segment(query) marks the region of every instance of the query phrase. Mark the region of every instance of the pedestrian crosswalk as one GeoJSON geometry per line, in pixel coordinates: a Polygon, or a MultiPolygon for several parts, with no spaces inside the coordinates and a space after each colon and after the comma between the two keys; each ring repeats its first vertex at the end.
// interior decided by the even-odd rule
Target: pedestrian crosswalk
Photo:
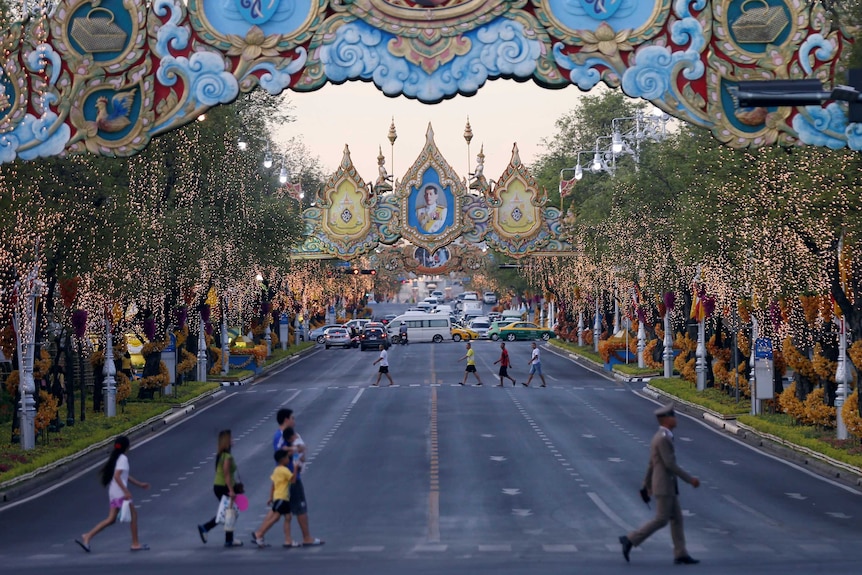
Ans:
{"type": "MultiPolygon", "coordinates": [[[[400,383],[393,385],[374,386],[361,384],[316,384],[312,386],[304,387],[290,386],[284,387],[280,386],[272,387],[252,387],[244,393],[274,393],[286,391],[306,391],[318,389],[335,390],[350,390],[368,388],[374,390],[417,389],[433,387],[442,388],[450,387],[457,388],[495,389],[500,386],[488,384],[482,386],[468,385],[463,386],[458,382],[446,383],[426,383],[400,383]]],[[[628,388],[617,386],[583,386],[561,385],[549,385],[539,391],[556,390],[583,391],[614,392],[628,392],[628,388]]],[[[511,389],[524,390],[523,386],[507,387],[503,389],[511,389]]],[[[540,388],[537,386],[531,386],[529,390],[540,388]]]]}

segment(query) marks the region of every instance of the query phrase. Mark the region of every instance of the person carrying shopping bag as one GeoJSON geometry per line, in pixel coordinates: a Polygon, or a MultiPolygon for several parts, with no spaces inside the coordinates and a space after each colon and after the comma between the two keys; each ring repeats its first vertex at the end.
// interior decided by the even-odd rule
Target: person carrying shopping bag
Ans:
{"type": "Polygon", "coordinates": [[[108,517],[100,522],[95,527],[75,541],[87,554],[91,551],[90,544],[93,537],[105,528],[116,522],[119,516],[121,522],[126,522],[130,523],[132,541],[130,551],[142,551],[149,550],[149,546],[138,541],[137,512],[132,502],[132,495],[128,488],[130,483],[144,489],[149,489],[149,484],[137,480],[129,474],[130,467],[126,453],[131,445],[127,436],[120,436],[115,439],[112,451],[107,461],[100,471],[100,478],[103,486],[108,487],[109,507],[108,517]]]}
{"type": "MultiPolygon", "coordinates": [[[[233,525],[228,515],[236,512],[235,502],[238,488],[237,475],[237,464],[231,453],[232,437],[230,430],[221,430],[218,436],[218,449],[216,459],[213,491],[220,505],[224,496],[228,498],[225,515],[225,547],[239,547],[243,545],[242,541],[234,539],[233,525]]],[[[207,543],[207,535],[218,523],[218,516],[214,516],[204,524],[198,525],[198,532],[203,543],[207,543]]]]}

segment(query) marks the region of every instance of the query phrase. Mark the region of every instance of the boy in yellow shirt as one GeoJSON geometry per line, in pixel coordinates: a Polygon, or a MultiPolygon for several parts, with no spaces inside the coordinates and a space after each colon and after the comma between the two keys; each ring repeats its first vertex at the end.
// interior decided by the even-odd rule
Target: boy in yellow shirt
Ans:
{"type": "Polygon", "coordinates": [[[284,515],[289,525],[290,519],[289,484],[295,481],[295,476],[287,466],[290,461],[291,456],[287,449],[279,449],[274,454],[274,458],[278,465],[271,474],[272,485],[268,504],[272,506],[258,530],[252,533],[252,540],[260,549],[267,546],[264,540],[265,533],[284,515]]]}

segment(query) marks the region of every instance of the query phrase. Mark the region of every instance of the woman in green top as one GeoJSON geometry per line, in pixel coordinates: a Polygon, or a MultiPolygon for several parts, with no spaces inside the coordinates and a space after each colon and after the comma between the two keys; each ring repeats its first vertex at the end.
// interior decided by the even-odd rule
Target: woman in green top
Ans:
{"type": "MultiPolygon", "coordinates": [[[[230,430],[221,430],[218,437],[218,449],[215,468],[215,476],[213,490],[217,500],[221,501],[222,497],[227,495],[233,504],[236,495],[234,488],[236,482],[237,464],[231,453],[232,436],[230,430]]],[[[199,534],[203,543],[207,543],[207,533],[217,525],[216,516],[204,524],[198,525],[199,534]]],[[[242,541],[233,539],[234,531],[225,531],[225,547],[237,547],[243,545],[242,541]]]]}

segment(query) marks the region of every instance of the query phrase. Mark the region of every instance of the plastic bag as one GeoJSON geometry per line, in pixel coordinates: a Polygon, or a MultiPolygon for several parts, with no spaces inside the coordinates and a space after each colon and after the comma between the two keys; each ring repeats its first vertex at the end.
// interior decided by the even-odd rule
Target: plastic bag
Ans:
{"type": "Polygon", "coordinates": [[[118,516],[118,520],[123,523],[130,523],[132,518],[131,513],[131,500],[124,500],[120,509],[118,516]]]}
{"type": "Polygon", "coordinates": [[[216,523],[224,523],[225,519],[225,513],[227,509],[230,505],[230,499],[227,495],[223,495],[221,499],[217,510],[216,517],[216,523]]]}
{"type": "Polygon", "coordinates": [[[238,509],[233,505],[231,505],[226,508],[224,516],[224,532],[230,532],[234,531],[235,526],[238,515],[238,509]]]}

